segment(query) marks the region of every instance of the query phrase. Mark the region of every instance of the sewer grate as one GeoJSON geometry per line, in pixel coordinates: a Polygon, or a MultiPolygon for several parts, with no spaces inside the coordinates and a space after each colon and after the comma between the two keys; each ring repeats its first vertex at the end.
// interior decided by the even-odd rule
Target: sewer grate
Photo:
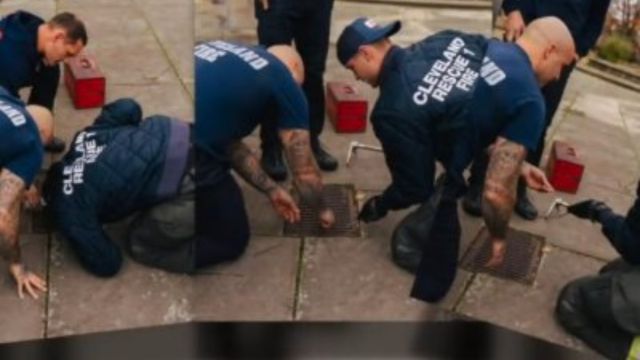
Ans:
{"type": "Polygon", "coordinates": [[[487,268],[483,266],[489,259],[491,251],[491,243],[488,231],[485,226],[480,231],[474,240],[463,258],[461,266],[463,269],[474,272],[480,272],[530,285],[535,280],[542,255],[542,251],[544,244],[544,238],[540,236],[527,232],[513,229],[509,229],[507,235],[507,247],[503,264],[496,268],[487,268]]]}
{"type": "Polygon", "coordinates": [[[355,197],[355,189],[353,185],[349,184],[326,184],[323,189],[323,195],[325,202],[328,206],[334,212],[336,221],[334,226],[330,229],[323,229],[318,222],[318,212],[302,200],[299,204],[301,215],[301,221],[295,224],[285,223],[284,230],[284,236],[317,237],[361,237],[360,224],[357,219],[358,209],[355,197]]]}

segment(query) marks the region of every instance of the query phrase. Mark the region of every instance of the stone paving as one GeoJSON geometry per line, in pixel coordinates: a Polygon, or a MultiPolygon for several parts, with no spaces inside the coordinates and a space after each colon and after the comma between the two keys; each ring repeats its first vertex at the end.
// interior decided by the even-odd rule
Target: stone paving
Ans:
{"type": "MultiPolygon", "coordinates": [[[[568,280],[592,273],[616,255],[595,225],[566,216],[550,220],[525,221],[514,216],[512,227],[545,236],[546,244],[536,280],[531,286],[459,269],[452,291],[439,305],[429,305],[413,300],[408,296],[413,277],[390,263],[389,238],[395,225],[409,210],[394,212],[381,221],[364,226],[363,235],[357,238],[299,238],[282,236],[283,224],[273,213],[266,198],[241,181],[253,233],[248,251],[240,260],[209,269],[194,276],[176,275],[144,267],[126,259],[122,273],[110,280],[98,279],[83,271],[65,243],[54,234],[38,233],[33,226],[25,225],[22,239],[26,262],[37,272],[47,276],[50,290],[41,300],[19,300],[9,275],[0,277],[0,340],[4,342],[197,320],[437,320],[469,317],[484,320],[571,347],[585,349],[580,342],[564,333],[554,322],[552,311],[557,293],[568,280]]],[[[57,11],[72,10],[87,20],[90,33],[89,51],[95,54],[108,79],[108,99],[131,95],[141,102],[146,113],[163,113],[187,119],[192,117],[193,84],[191,43],[219,38],[256,42],[252,0],[195,0],[194,5],[184,6],[185,0],[144,0],[92,1],[90,7],[80,0],[0,1],[0,15],[22,7],[48,17],[57,11]]],[[[577,71],[573,75],[546,142],[561,139],[572,142],[587,165],[584,178],[578,194],[532,195],[539,210],[544,211],[556,195],[572,201],[594,196],[607,202],[616,210],[623,213],[633,201],[635,182],[640,176],[640,95],[577,71]]],[[[491,11],[371,5],[337,1],[334,9],[331,38],[333,45],[341,29],[355,16],[368,15],[381,22],[402,18],[405,28],[394,39],[404,46],[445,27],[490,34],[491,11]]],[[[348,143],[353,140],[374,144],[378,142],[369,127],[365,133],[352,135],[336,134],[328,121],[321,141],[340,159],[340,170],[325,175],[325,183],[354,183],[361,200],[380,192],[391,181],[382,157],[379,153],[360,152],[350,168],[344,165],[348,143]]],[[[73,132],[93,119],[97,110],[74,110],[62,85],[56,102],[57,132],[68,139],[73,132]]],[[[460,257],[482,227],[482,220],[460,213],[463,230],[460,257]]],[[[352,75],[338,64],[332,44],[327,65],[326,81],[352,79],[352,75]]],[[[107,227],[115,240],[120,239],[124,223],[107,227]]],[[[361,83],[359,87],[373,103],[378,92],[361,83]]],[[[258,147],[256,134],[247,139],[250,145],[258,147]]]]}

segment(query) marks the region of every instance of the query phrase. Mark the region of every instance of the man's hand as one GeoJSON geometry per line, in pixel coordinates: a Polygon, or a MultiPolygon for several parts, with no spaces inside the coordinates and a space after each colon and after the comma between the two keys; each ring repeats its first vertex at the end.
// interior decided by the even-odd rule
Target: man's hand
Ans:
{"type": "Polygon", "coordinates": [[[492,251],[491,256],[484,266],[487,268],[495,269],[501,266],[504,260],[505,252],[506,254],[507,243],[505,239],[495,238],[491,238],[492,247],[492,251]]]}
{"type": "Polygon", "coordinates": [[[320,224],[323,229],[330,229],[335,223],[335,216],[332,210],[327,208],[319,212],[319,220],[320,224]]]}
{"type": "Polygon", "coordinates": [[[278,186],[269,192],[268,196],[275,211],[289,223],[294,223],[300,221],[300,211],[296,203],[290,194],[285,190],[279,186],[278,186]]]}
{"type": "Polygon", "coordinates": [[[518,9],[514,11],[510,12],[507,16],[505,24],[505,31],[504,40],[509,42],[513,42],[517,40],[523,33],[525,28],[525,24],[521,13],[518,9]]]}
{"type": "Polygon", "coordinates": [[[548,180],[545,174],[541,169],[526,162],[523,162],[521,169],[521,176],[523,176],[526,182],[528,187],[540,192],[547,192],[547,193],[555,191],[555,190],[548,180]]]}
{"type": "Polygon", "coordinates": [[[12,263],[9,267],[9,271],[15,279],[17,286],[19,298],[24,299],[24,288],[34,299],[38,299],[37,290],[44,292],[48,291],[47,290],[45,281],[36,275],[25,269],[23,264],[19,263],[12,263]]]}
{"type": "Polygon", "coordinates": [[[379,205],[380,200],[381,196],[376,196],[369,199],[363,206],[358,216],[358,219],[367,222],[371,222],[376,221],[386,216],[388,210],[384,209],[381,209],[379,205]]]}
{"type": "Polygon", "coordinates": [[[23,200],[24,198],[23,203],[26,209],[40,209],[42,206],[42,199],[40,194],[36,186],[32,185],[24,192],[23,200]]]}

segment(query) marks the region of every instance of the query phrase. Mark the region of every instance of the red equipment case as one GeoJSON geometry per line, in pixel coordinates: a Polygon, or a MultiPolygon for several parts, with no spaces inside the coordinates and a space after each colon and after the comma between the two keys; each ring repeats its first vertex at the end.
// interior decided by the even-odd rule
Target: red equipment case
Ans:
{"type": "Polygon", "coordinates": [[[106,80],[93,58],[86,54],[83,54],[69,59],[65,61],[64,70],[64,81],[74,105],[78,109],[101,107],[105,101],[105,94],[106,80]]]}
{"type": "Polygon", "coordinates": [[[576,193],[578,189],[584,170],[584,164],[580,161],[574,148],[566,142],[560,141],[554,141],[552,147],[547,165],[547,175],[550,182],[556,190],[572,193],[576,193]]]}
{"type": "Polygon", "coordinates": [[[336,81],[337,82],[328,82],[326,86],[327,112],[336,132],[345,133],[364,132],[366,128],[368,109],[368,102],[359,92],[355,86],[349,83],[336,81]]]}

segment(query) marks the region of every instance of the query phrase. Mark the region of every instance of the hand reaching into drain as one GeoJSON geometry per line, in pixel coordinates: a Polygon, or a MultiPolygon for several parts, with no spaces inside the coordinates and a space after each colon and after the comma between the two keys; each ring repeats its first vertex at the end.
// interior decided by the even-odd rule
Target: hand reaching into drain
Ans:
{"type": "Polygon", "coordinates": [[[503,264],[507,246],[506,240],[497,238],[491,238],[491,256],[488,261],[483,266],[487,268],[495,269],[499,267],[503,264]]]}
{"type": "Polygon", "coordinates": [[[277,186],[271,190],[268,195],[272,205],[275,211],[289,223],[294,223],[300,221],[300,211],[296,203],[288,192],[279,186],[277,186]]]}
{"type": "Polygon", "coordinates": [[[319,212],[319,220],[320,224],[323,229],[328,229],[332,228],[335,224],[335,216],[332,210],[328,208],[325,209],[319,212]]]}

